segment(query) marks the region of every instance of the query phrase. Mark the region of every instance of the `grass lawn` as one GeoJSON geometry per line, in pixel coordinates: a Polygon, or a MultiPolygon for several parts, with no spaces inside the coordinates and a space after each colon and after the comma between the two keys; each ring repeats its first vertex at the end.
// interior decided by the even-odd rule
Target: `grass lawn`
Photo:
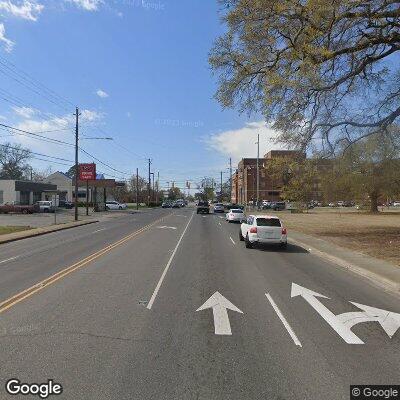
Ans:
{"type": "Polygon", "coordinates": [[[32,228],[29,226],[0,226],[0,235],[12,233],[27,230],[32,228]]]}
{"type": "Polygon", "coordinates": [[[291,214],[287,212],[278,212],[274,213],[282,219],[290,234],[290,229],[312,235],[320,237],[325,240],[330,241],[338,245],[370,255],[375,257],[384,259],[400,266],[400,212],[382,212],[375,214],[346,210],[332,210],[322,208],[311,210],[307,213],[299,214],[291,214]]]}

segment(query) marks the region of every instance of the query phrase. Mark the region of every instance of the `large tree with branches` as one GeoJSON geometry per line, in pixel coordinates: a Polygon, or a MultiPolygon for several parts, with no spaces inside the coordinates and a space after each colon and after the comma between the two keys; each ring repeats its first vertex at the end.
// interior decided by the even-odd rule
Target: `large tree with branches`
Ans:
{"type": "Polygon", "coordinates": [[[279,140],[292,146],[305,148],[314,142],[331,153],[377,132],[384,132],[400,117],[400,60],[398,52],[400,48],[400,1],[390,0],[221,0],[224,21],[227,25],[227,32],[217,40],[210,54],[210,65],[219,77],[219,87],[215,96],[224,107],[237,107],[241,112],[260,113],[280,132],[279,140]]]}
{"type": "Polygon", "coordinates": [[[30,151],[18,144],[5,143],[5,144],[0,145],[0,179],[22,179],[27,173],[30,167],[27,163],[31,156],[30,151]]]}

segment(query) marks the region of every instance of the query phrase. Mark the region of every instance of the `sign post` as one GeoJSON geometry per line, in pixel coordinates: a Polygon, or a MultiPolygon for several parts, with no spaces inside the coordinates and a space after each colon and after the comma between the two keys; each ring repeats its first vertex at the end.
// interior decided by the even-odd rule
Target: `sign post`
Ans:
{"type": "Polygon", "coordinates": [[[94,163],[88,163],[84,164],[79,164],[79,180],[82,181],[86,181],[86,215],[89,215],[89,210],[88,212],[89,206],[89,180],[96,180],[96,164],[94,163]]]}

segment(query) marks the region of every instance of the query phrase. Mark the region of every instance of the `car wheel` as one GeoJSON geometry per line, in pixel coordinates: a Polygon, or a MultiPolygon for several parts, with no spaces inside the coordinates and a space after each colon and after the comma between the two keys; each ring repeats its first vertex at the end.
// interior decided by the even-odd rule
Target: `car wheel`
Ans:
{"type": "Polygon", "coordinates": [[[108,212],[110,210],[108,206],[105,207],[105,208],[108,212]]]}
{"type": "Polygon", "coordinates": [[[248,234],[246,236],[245,242],[245,246],[246,248],[250,248],[250,250],[253,246],[251,242],[249,241],[248,234]]]}
{"type": "Polygon", "coordinates": [[[119,206],[119,210],[122,210],[122,206],[119,206]]]}
{"type": "Polygon", "coordinates": [[[287,242],[282,242],[284,243],[280,243],[280,248],[285,249],[287,248],[287,242]]]}
{"type": "Polygon", "coordinates": [[[239,231],[239,239],[240,241],[244,241],[244,239],[241,232],[241,228],[239,231]]]}
{"type": "Polygon", "coordinates": [[[21,212],[24,214],[28,214],[28,210],[25,209],[21,212]]]}
{"type": "Polygon", "coordinates": [[[50,212],[49,211],[49,209],[45,208],[44,211],[46,213],[50,212]]]}

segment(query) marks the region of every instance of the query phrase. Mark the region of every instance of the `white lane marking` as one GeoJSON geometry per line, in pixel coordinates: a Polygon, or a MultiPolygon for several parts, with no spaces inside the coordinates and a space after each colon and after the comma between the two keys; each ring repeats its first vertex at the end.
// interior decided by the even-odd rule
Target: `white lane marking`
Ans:
{"type": "Polygon", "coordinates": [[[19,258],[19,256],[15,256],[10,258],[9,258],[5,260],[0,261],[0,264],[6,263],[6,262],[14,260],[18,258],[19,258]]]}
{"type": "Polygon", "coordinates": [[[218,223],[221,227],[221,223],[219,222],[218,223]]]}
{"type": "Polygon", "coordinates": [[[295,333],[286,319],[272,298],[269,293],[265,293],[265,295],[269,301],[273,308],[276,313],[291,337],[294,342],[297,346],[302,347],[302,345],[295,333]]]}
{"type": "Polygon", "coordinates": [[[400,314],[368,306],[353,302],[349,302],[364,311],[341,313],[343,314],[335,315],[330,310],[316,298],[320,297],[329,299],[330,298],[296,284],[292,282],[291,297],[300,296],[314,308],[321,316],[336,332],[347,344],[365,344],[360,338],[351,331],[351,328],[358,323],[375,321],[379,323],[389,337],[391,338],[400,327],[400,314]]]}
{"type": "Polygon", "coordinates": [[[187,216],[185,215],[175,214],[177,215],[173,215],[177,217],[182,217],[187,218],[187,216]]]}
{"type": "Polygon", "coordinates": [[[178,248],[183,238],[192,219],[194,215],[194,212],[193,212],[183,232],[180,237],[176,246],[160,278],[155,289],[147,306],[147,309],[151,309],[159,290],[167,273],[170,266],[178,248]]]}
{"type": "Polygon", "coordinates": [[[230,237],[231,242],[235,245],[235,243],[231,236],[230,237]]]}
{"type": "Polygon", "coordinates": [[[178,228],[171,226],[157,226],[157,228],[162,229],[171,229],[175,230],[178,228]]]}
{"type": "Polygon", "coordinates": [[[213,312],[214,326],[216,335],[232,335],[231,327],[227,310],[229,309],[243,314],[243,312],[234,305],[222,295],[217,291],[201,306],[195,312],[207,309],[212,308],[213,312]]]}
{"type": "Polygon", "coordinates": [[[102,228],[97,230],[96,230],[92,232],[93,234],[96,233],[106,230],[106,228],[102,228]]]}
{"type": "Polygon", "coordinates": [[[220,216],[219,217],[220,219],[224,219],[226,217],[220,216]]]}

